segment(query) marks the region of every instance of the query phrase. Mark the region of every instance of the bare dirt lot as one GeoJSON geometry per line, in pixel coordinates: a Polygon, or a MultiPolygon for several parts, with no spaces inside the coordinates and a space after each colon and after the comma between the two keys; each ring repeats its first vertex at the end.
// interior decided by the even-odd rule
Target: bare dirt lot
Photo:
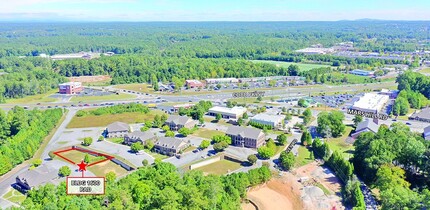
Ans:
{"type": "Polygon", "coordinates": [[[345,209],[342,204],[340,195],[341,187],[340,181],[336,178],[332,171],[325,167],[320,166],[317,162],[313,162],[295,170],[291,173],[297,181],[301,178],[307,180],[305,181],[298,182],[301,186],[302,200],[306,209],[345,209]]]}
{"type": "MultiPolygon", "coordinates": [[[[280,209],[287,210],[291,209],[320,210],[326,210],[335,209],[340,210],[345,209],[342,204],[340,195],[341,185],[339,181],[330,170],[321,166],[316,162],[312,162],[291,172],[282,172],[280,177],[273,178],[272,180],[265,184],[256,187],[249,190],[247,195],[248,199],[257,205],[259,209],[265,210],[280,209]]],[[[242,203],[242,210],[255,210],[256,208],[251,203],[242,203]]]]}
{"type": "Polygon", "coordinates": [[[110,81],[111,79],[111,77],[107,75],[101,75],[99,76],[89,76],[71,77],[67,78],[72,82],[92,83],[97,82],[101,82],[110,81]]]}
{"type": "MultiPolygon", "coordinates": [[[[252,200],[260,209],[264,210],[268,209],[269,210],[288,210],[303,209],[302,203],[300,199],[300,191],[298,185],[293,184],[294,179],[288,179],[284,178],[277,178],[273,179],[266,184],[257,187],[252,189],[248,193],[248,199],[252,200]]],[[[244,210],[248,210],[255,209],[252,205],[248,204],[243,204],[242,207],[244,210]]]]}

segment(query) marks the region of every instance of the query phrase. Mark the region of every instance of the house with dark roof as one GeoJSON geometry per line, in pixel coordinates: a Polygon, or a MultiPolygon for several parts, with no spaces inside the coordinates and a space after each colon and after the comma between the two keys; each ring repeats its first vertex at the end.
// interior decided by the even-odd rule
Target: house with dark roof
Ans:
{"type": "Polygon", "coordinates": [[[415,120],[419,121],[426,122],[430,123],[430,107],[426,108],[425,108],[421,110],[421,111],[417,113],[417,112],[413,114],[408,118],[411,120],[415,120]]]}
{"type": "Polygon", "coordinates": [[[32,170],[30,170],[26,171],[15,177],[15,181],[16,181],[13,185],[14,188],[23,193],[25,193],[30,190],[40,185],[43,185],[49,183],[53,183],[56,178],[57,180],[58,176],[58,169],[51,167],[53,166],[47,166],[46,164],[38,167],[32,170]]]}
{"type": "Polygon", "coordinates": [[[122,137],[129,132],[130,128],[128,124],[121,122],[115,122],[108,125],[105,131],[108,138],[122,137]]]}
{"type": "Polygon", "coordinates": [[[176,138],[172,137],[160,137],[156,143],[154,145],[154,151],[162,154],[172,156],[179,153],[182,150],[186,148],[189,144],[186,142],[176,138]]]}
{"type": "Polygon", "coordinates": [[[129,133],[124,135],[124,139],[123,144],[130,145],[137,142],[142,142],[140,143],[145,144],[146,141],[150,140],[154,141],[156,140],[156,136],[153,133],[149,132],[133,131],[135,132],[129,133]]]}
{"type": "Polygon", "coordinates": [[[186,116],[170,115],[166,121],[165,124],[169,126],[171,131],[176,131],[184,127],[187,128],[193,128],[197,123],[196,121],[186,116]]]}
{"type": "Polygon", "coordinates": [[[376,134],[377,133],[379,129],[379,125],[374,122],[374,121],[370,119],[366,119],[358,124],[356,128],[354,133],[350,135],[352,136],[351,137],[355,139],[357,137],[362,133],[365,132],[372,132],[376,134]]]}
{"type": "Polygon", "coordinates": [[[265,143],[265,135],[262,131],[262,130],[250,127],[233,126],[229,126],[225,134],[232,138],[232,144],[236,146],[252,148],[257,148],[261,146],[265,143]]]}
{"type": "Polygon", "coordinates": [[[429,126],[425,128],[424,129],[423,136],[425,140],[430,140],[430,126],[429,126]]]}

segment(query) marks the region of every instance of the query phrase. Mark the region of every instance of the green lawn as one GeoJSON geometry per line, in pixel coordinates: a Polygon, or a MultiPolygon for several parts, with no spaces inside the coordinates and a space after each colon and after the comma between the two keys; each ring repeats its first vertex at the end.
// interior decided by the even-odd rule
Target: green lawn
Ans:
{"type": "Polygon", "coordinates": [[[205,129],[207,128],[200,128],[191,135],[201,137],[207,139],[211,139],[213,136],[218,135],[223,135],[224,133],[220,131],[205,129]]]}
{"type": "Polygon", "coordinates": [[[104,127],[114,122],[118,121],[126,123],[140,123],[144,122],[148,120],[152,120],[156,114],[162,114],[163,112],[159,110],[153,110],[147,114],[139,113],[135,113],[133,112],[129,113],[113,114],[109,115],[109,114],[97,116],[91,115],[80,117],[74,116],[70,123],[67,126],[67,128],[74,128],[97,127],[104,127]]]}
{"type": "Polygon", "coordinates": [[[409,118],[408,119],[409,115],[410,115],[416,111],[418,109],[414,109],[410,108],[407,114],[403,116],[398,116],[397,119],[402,120],[408,120],[409,118]]]}
{"type": "Polygon", "coordinates": [[[106,140],[114,143],[121,144],[122,144],[122,143],[124,140],[124,138],[107,138],[106,140]]]}
{"type": "Polygon", "coordinates": [[[298,66],[301,71],[308,71],[312,69],[324,67],[330,67],[329,65],[313,64],[298,63],[290,62],[276,61],[258,60],[252,60],[252,62],[261,63],[267,63],[275,65],[279,67],[288,67],[293,64],[298,66]]]}
{"type": "Polygon", "coordinates": [[[425,68],[419,71],[421,73],[430,73],[430,68],[425,68]]]}
{"type": "Polygon", "coordinates": [[[201,171],[206,174],[222,175],[238,169],[241,167],[241,164],[239,163],[223,159],[221,160],[216,162],[199,168],[195,169],[201,171]]]}
{"type": "Polygon", "coordinates": [[[308,164],[315,160],[311,159],[310,158],[310,150],[303,146],[299,146],[298,151],[298,156],[296,157],[294,166],[296,167],[300,167],[308,164]]]}
{"type": "Polygon", "coordinates": [[[139,92],[147,93],[151,93],[151,94],[155,92],[151,85],[143,83],[139,84],[127,84],[115,85],[114,88],[129,90],[139,92]]]}
{"type": "Polygon", "coordinates": [[[151,150],[144,149],[144,151],[154,158],[157,159],[157,158],[162,160],[163,159],[169,158],[169,156],[165,155],[150,151],[151,150]]]}
{"type": "Polygon", "coordinates": [[[43,94],[39,94],[30,96],[27,96],[23,98],[14,99],[10,99],[6,100],[6,104],[33,104],[47,102],[54,102],[58,100],[55,98],[50,98],[49,96],[59,91],[56,89],[55,89],[43,94]]]}
{"type": "Polygon", "coordinates": [[[194,150],[198,148],[194,146],[190,146],[184,150],[183,149],[183,153],[189,152],[194,150]]]}
{"type": "Polygon", "coordinates": [[[70,101],[73,102],[77,102],[81,101],[84,102],[93,101],[112,100],[120,100],[133,99],[137,97],[135,96],[130,94],[126,94],[122,93],[120,94],[115,94],[99,96],[73,96],[70,101]]]}
{"type": "Polygon", "coordinates": [[[226,119],[222,119],[217,122],[216,122],[214,117],[204,117],[204,121],[210,123],[214,122],[213,121],[218,124],[226,126],[230,126],[233,125],[228,123],[224,120],[226,119]]]}
{"type": "MultiPolygon", "coordinates": [[[[78,163],[85,159],[84,158],[86,154],[86,153],[75,150],[71,150],[66,152],[60,153],[60,155],[69,159],[76,163],[78,163]]],[[[105,157],[101,156],[97,157],[95,156],[89,155],[90,161],[89,160],[90,165],[91,163],[105,159],[106,159],[105,157]]]]}
{"type": "Polygon", "coordinates": [[[333,152],[335,151],[339,151],[345,158],[349,158],[352,157],[352,153],[354,149],[354,146],[345,142],[346,139],[353,129],[351,126],[346,126],[346,128],[344,134],[340,137],[336,138],[332,138],[326,139],[326,144],[327,142],[330,147],[330,148],[333,152]]]}
{"type": "Polygon", "coordinates": [[[3,197],[5,199],[10,201],[14,203],[21,204],[25,199],[27,197],[18,191],[12,188],[12,189],[7,192],[3,197]]]}

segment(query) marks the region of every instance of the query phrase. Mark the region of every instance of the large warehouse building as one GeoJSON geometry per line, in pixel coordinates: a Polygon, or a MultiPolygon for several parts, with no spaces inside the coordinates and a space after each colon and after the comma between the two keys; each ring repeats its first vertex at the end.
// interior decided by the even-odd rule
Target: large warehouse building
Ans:
{"type": "Polygon", "coordinates": [[[352,109],[361,111],[365,112],[376,113],[380,113],[387,104],[389,101],[389,96],[375,93],[366,93],[365,95],[361,97],[358,101],[355,102],[351,108],[352,109]]]}
{"type": "Polygon", "coordinates": [[[272,126],[274,128],[281,128],[283,124],[282,122],[284,121],[285,117],[285,115],[270,115],[262,113],[263,114],[258,114],[251,118],[250,120],[251,122],[260,123],[266,125],[272,126]]]}
{"type": "Polygon", "coordinates": [[[245,107],[237,107],[229,108],[216,106],[210,109],[209,108],[208,114],[212,116],[216,116],[217,114],[221,114],[222,118],[231,119],[237,119],[243,116],[244,113],[248,111],[247,110],[245,107]]]}
{"type": "Polygon", "coordinates": [[[67,82],[69,83],[65,83],[59,84],[59,93],[62,94],[77,94],[83,91],[83,87],[81,82],[67,82]]]}

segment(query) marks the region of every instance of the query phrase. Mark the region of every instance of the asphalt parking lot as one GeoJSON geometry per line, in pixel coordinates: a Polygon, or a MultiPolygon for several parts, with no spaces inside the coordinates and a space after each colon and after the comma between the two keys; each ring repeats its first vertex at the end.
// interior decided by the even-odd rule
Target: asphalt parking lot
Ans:
{"type": "Polygon", "coordinates": [[[353,94],[338,94],[340,95],[324,96],[316,96],[312,97],[313,100],[318,103],[323,104],[329,107],[336,108],[340,107],[341,106],[355,97],[353,94]]]}

